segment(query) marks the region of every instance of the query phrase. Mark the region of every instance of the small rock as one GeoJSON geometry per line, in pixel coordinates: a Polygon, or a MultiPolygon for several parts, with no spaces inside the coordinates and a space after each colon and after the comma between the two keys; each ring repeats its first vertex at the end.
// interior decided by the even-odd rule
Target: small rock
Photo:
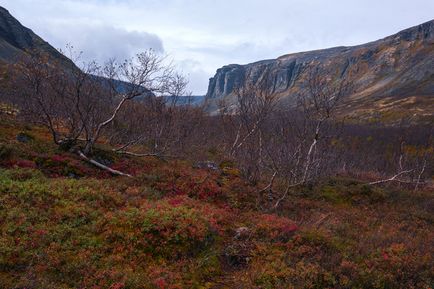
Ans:
{"type": "Polygon", "coordinates": [[[207,169],[216,171],[219,170],[219,166],[214,162],[210,161],[205,161],[203,162],[197,162],[194,166],[194,168],[203,169],[207,169]]]}
{"type": "Polygon", "coordinates": [[[243,239],[247,238],[250,234],[250,229],[246,227],[241,227],[235,230],[235,237],[233,238],[238,239],[243,239]]]}
{"type": "Polygon", "coordinates": [[[20,133],[16,136],[16,140],[22,143],[26,143],[30,142],[33,138],[29,135],[25,133],[20,133]]]}
{"type": "Polygon", "coordinates": [[[77,179],[77,180],[81,178],[76,174],[71,172],[71,173],[68,174],[68,177],[73,179],[77,179]]]}

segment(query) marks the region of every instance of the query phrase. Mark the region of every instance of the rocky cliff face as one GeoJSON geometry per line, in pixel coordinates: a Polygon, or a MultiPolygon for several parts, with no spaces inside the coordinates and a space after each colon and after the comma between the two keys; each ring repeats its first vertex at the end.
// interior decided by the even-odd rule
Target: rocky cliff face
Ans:
{"type": "Polygon", "coordinates": [[[60,53],[48,43],[46,42],[31,30],[25,27],[17,20],[4,8],[0,6],[0,61],[7,63],[11,63],[15,61],[25,53],[32,53],[32,51],[36,51],[45,53],[64,64],[73,65],[71,61],[60,53]]]}
{"type": "MultiPolygon", "coordinates": [[[[307,72],[310,68],[317,67],[323,72],[336,78],[349,78],[354,85],[356,92],[346,98],[347,103],[358,109],[363,108],[366,104],[384,100],[393,101],[409,97],[428,98],[433,102],[434,92],[434,20],[408,29],[383,39],[362,45],[351,47],[340,47],[285,55],[273,60],[267,60],[245,65],[229,65],[219,69],[214,77],[210,79],[207,100],[212,103],[219,99],[231,96],[235,86],[242,85],[248,81],[256,81],[266,70],[271,71],[274,78],[272,90],[280,96],[290,100],[302,87],[307,72]]],[[[434,110],[433,103],[430,107],[434,110]]]]}

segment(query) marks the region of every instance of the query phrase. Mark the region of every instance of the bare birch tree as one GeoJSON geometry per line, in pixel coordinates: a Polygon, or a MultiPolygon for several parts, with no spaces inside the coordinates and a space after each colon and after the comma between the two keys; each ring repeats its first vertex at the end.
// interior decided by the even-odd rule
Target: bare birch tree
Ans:
{"type": "MultiPolygon", "coordinates": [[[[186,82],[185,78],[176,72],[172,64],[166,64],[165,58],[149,50],[121,63],[111,60],[102,67],[92,62],[79,68],[74,65],[66,68],[64,63],[59,63],[45,55],[34,53],[27,55],[11,69],[14,75],[11,86],[11,93],[20,96],[16,101],[20,106],[23,114],[48,127],[56,144],[64,145],[75,150],[81,158],[95,165],[97,162],[91,159],[93,149],[97,143],[128,103],[141,97],[159,97],[171,94],[179,95],[181,89],[185,87],[186,82]]],[[[100,165],[98,166],[117,174],[122,174],[100,165]]]]}
{"type": "Polygon", "coordinates": [[[272,115],[277,103],[277,97],[272,88],[273,76],[268,70],[255,82],[247,80],[246,83],[241,83],[237,85],[234,91],[234,96],[236,99],[234,110],[227,107],[221,107],[222,119],[226,125],[228,131],[231,135],[227,148],[228,154],[231,158],[236,158],[242,166],[244,172],[247,178],[253,183],[257,182],[261,177],[263,167],[262,165],[264,156],[263,145],[264,141],[263,130],[266,122],[272,115]]]}

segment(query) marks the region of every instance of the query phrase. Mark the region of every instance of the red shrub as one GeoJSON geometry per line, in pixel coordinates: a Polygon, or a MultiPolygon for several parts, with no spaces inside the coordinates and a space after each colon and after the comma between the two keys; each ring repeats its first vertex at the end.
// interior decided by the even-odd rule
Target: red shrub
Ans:
{"type": "Polygon", "coordinates": [[[115,283],[111,285],[110,288],[111,289],[121,289],[125,288],[125,285],[122,283],[115,283]]]}
{"type": "Polygon", "coordinates": [[[66,163],[71,160],[70,159],[70,158],[60,155],[54,155],[50,157],[53,162],[62,163],[66,163]]]}
{"type": "Polygon", "coordinates": [[[16,166],[22,168],[34,168],[32,169],[36,168],[36,164],[32,161],[28,160],[20,160],[16,161],[16,166]]]}
{"type": "Polygon", "coordinates": [[[256,232],[260,238],[269,238],[275,241],[288,241],[294,234],[298,229],[297,225],[293,221],[286,218],[271,214],[262,214],[257,217],[256,232]]]}
{"type": "Polygon", "coordinates": [[[167,283],[164,278],[159,278],[155,280],[154,280],[153,284],[159,289],[163,289],[167,288],[167,283]]]}
{"type": "Polygon", "coordinates": [[[20,159],[18,160],[10,160],[4,161],[0,164],[3,166],[7,168],[29,168],[33,169],[37,167],[35,163],[34,162],[29,160],[20,159]]]}

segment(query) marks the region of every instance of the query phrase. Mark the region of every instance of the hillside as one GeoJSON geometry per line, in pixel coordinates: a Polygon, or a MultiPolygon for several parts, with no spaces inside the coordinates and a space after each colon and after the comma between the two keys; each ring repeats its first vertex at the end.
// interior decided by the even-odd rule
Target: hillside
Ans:
{"type": "Polygon", "coordinates": [[[9,11],[0,6],[0,61],[7,63],[13,63],[25,53],[42,52],[47,54],[54,59],[65,65],[73,65],[72,62],[53,47],[37,35],[31,30],[25,27],[9,13],[9,11]]]}
{"type": "Polygon", "coordinates": [[[367,187],[363,182],[343,177],[326,180],[313,187],[300,187],[289,196],[278,210],[265,210],[259,206],[258,188],[250,186],[240,177],[237,168],[222,163],[219,170],[197,169],[189,161],[175,160],[167,162],[152,158],[138,159],[114,154],[106,144],[100,143],[95,157],[134,175],[132,179],[112,176],[76,159],[74,155],[61,150],[50,142],[49,132],[44,128],[21,124],[9,116],[0,116],[0,288],[257,288],[430,288],[434,281],[432,252],[434,236],[432,208],[433,200],[432,191],[409,191],[401,187],[367,187]]]}
{"type": "MultiPolygon", "coordinates": [[[[27,54],[39,54],[48,56],[57,63],[60,64],[62,69],[69,70],[80,69],[68,58],[28,28],[24,26],[16,19],[4,8],[0,6],[0,64],[12,64],[17,62],[22,57],[27,54]]],[[[114,80],[115,85],[117,90],[121,92],[125,91],[125,90],[132,85],[127,82],[119,80],[114,80]]],[[[98,76],[94,76],[96,81],[108,86],[110,82],[104,77],[98,76]]],[[[145,89],[144,96],[153,96],[155,95],[151,92],[145,89]]]]}
{"type": "Polygon", "coordinates": [[[419,120],[432,120],[432,22],[367,45],[295,54],[244,66],[234,65],[223,68],[211,82],[208,99],[215,103],[223,97],[232,97],[236,82],[254,80],[268,68],[276,71],[272,90],[291,104],[303,87],[307,69],[317,65],[323,74],[342,79],[350,75],[359,93],[347,97],[340,109],[341,116],[351,114],[357,121],[375,118],[379,123],[340,123],[331,118],[330,100],[306,106],[304,115],[291,109],[279,110],[261,94],[248,94],[244,113],[228,113],[215,117],[199,106],[202,97],[183,98],[175,105],[178,95],[187,95],[185,78],[162,55],[146,52],[122,64],[81,70],[30,30],[24,27],[4,9],[0,9],[0,63],[8,63],[0,75],[0,289],[106,289],[259,288],[347,289],[358,288],[390,289],[411,288],[433,289],[434,280],[434,136],[432,123],[391,126],[383,124],[415,113],[419,120]],[[35,57],[25,57],[35,51],[35,57]]]}
{"type": "MultiPolygon", "coordinates": [[[[270,89],[284,99],[291,102],[302,89],[305,83],[307,71],[314,67],[319,67],[322,72],[337,79],[347,79],[354,85],[355,93],[345,98],[343,114],[355,118],[373,118],[382,121],[386,121],[390,118],[399,118],[403,116],[413,116],[430,121],[434,114],[434,20],[408,29],[380,40],[361,45],[350,47],[340,47],[285,55],[273,60],[267,60],[245,65],[229,65],[219,69],[214,77],[210,79],[207,95],[208,101],[215,104],[217,100],[227,97],[231,98],[235,86],[250,81],[257,81],[266,70],[271,70],[275,77],[270,89]]],[[[215,105],[210,107],[215,110],[215,105]]]]}

